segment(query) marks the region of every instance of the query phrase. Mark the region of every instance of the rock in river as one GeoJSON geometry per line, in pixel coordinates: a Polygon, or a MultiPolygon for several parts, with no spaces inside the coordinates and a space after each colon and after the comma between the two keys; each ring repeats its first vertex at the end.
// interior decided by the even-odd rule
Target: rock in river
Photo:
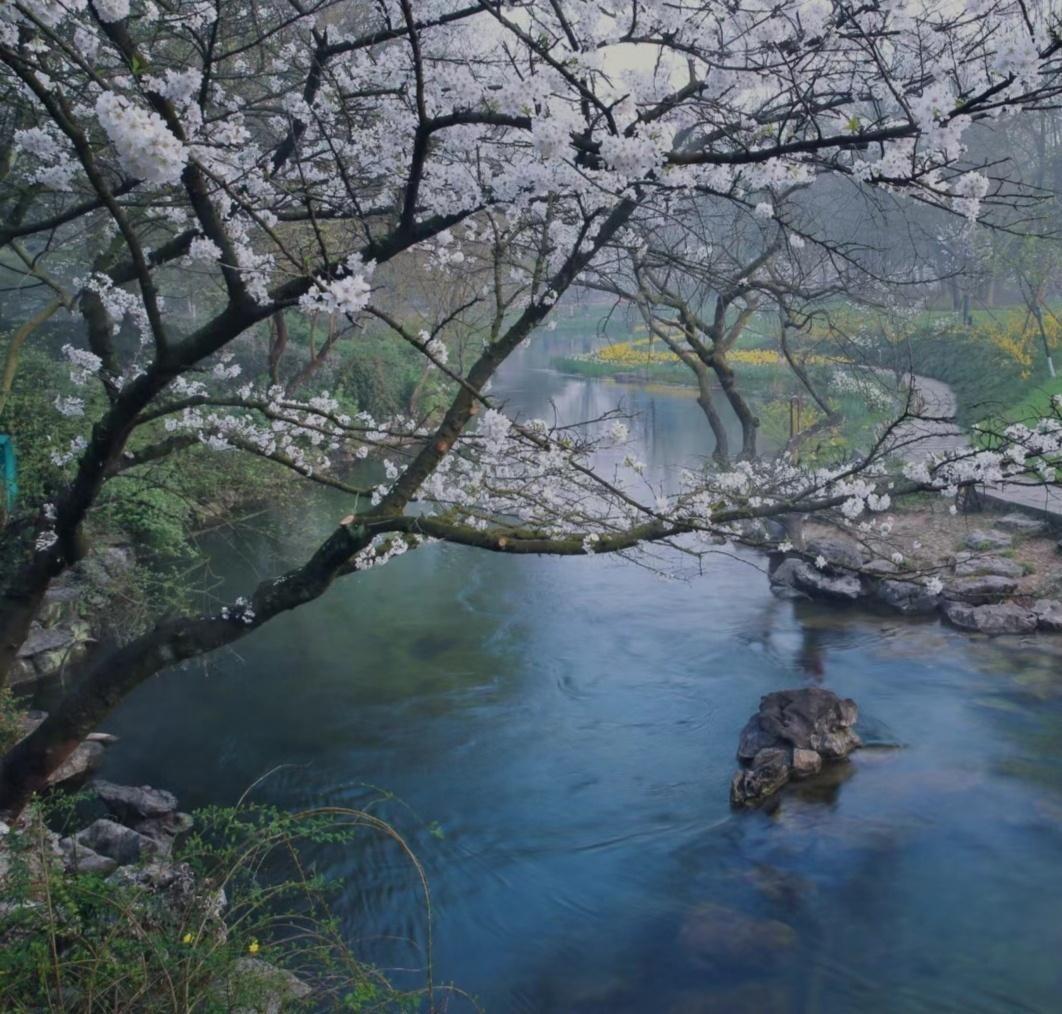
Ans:
{"type": "Polygon", "coordinates": [[[976,605],[953,601],[946,601],[942,607],[944,615],[949,622],[960,629],[993,635],[1030,633],[1036,630],[1038,623],[1037,616],[1033,611],[1011,603],[976,605]]]}
{"type": "Polygon", "coordinates": [[[905,615],[927,614],[935,612],[939,603],[939,596],[930,591],[925,585],[919,582],[898,580],[881,580],[874,589],[875,597],[883,603],[905,615]]]}
{"type": "Polygon", "coordinates": [[[817,773],[824,760],[841,760],[861,744],[853,729],[858,717],[858,709],[854,702],[821,688],[813,687],[773,692],[761,698],[759,710],[749,721],[742,732],[736,757],[742,766],[734,775],[731,785],[731,801],[733,805],[749,805],[772,795],[792,778],[804,777],[817,773]]]}
{"type": "Polygon", "coordinates": [[[859,577],[853,574],[832,575],[820,570],[800,559],[787,558],[771,573],[770,579],[773,592],[784,595],[801,594],[813,598],[853,601],[860,598],[863,593],[863,587],[859,577]]]}

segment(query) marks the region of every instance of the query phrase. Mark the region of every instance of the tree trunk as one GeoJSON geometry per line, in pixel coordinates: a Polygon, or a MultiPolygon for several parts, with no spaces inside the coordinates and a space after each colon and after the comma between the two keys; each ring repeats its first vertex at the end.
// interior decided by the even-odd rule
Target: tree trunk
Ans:
{"type": "Polygon", "coordinates": [[[725,394],[740,422],[742,430],[742,443],[741,460],[755,460],[757,456],[757,433],[760,421],[737,388],[735,374],[726,362],[717,354],[713,359],[713,366],[725,394]]]}
{"type": "Polygon", "coordinates": [[[268,360],[268,372],[271,384],[276,386],[279,382],[279,367],[288,343],[288,332],[283,309],[273,315],[273,339],[270,344],[268,360]]]}
{"type": "Polygon", "coordinates": [[[724,467],[729,464],[730,455],[728,435],[724,423],[715,406],[711,389],[711,376],[703,366],[697,364],[693,367],[698,384],[698,393],[697,402],[706,418],[715,439],[715,447],[712,456],[717,465],[724,467]]]}

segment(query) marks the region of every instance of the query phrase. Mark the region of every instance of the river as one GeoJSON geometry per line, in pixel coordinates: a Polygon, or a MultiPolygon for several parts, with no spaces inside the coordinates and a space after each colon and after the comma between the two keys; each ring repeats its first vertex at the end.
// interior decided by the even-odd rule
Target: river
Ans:
{"type": "MultiPolygon", "coordinates": [[[[107,754],[105,777],[169,787],[186,807],[233,802],[261,775],[253,798],[292,808],[324,803],[359,806],[393,793],[375,812],[392,820],[425,864],[433,896],[435,980],[455,983],[491,1011],[695,1012],[1058,1011],[1062,999],[1062,660],[1035,642],[976,641],[936,624],[774,599],[754,555],[722,552],[679,581],[618,560],[510,558],[436,544],[338,585],[324,597],[198,665],[163,674],[138,690],[105,725],[122,738],[107,754]],[[859,702],[866,738],[899,747],[864,749],[832,775],[786,793],[776,811],[732,814],[727,797],[738,734],[762,693],[817,682],[859,702]]],[[[636,416],[631,438],[655,475],[705,453],[707,429],[691,397],[565,377],[548,370],[549,357],[572,341],[557,337],[521,353],[496,388],[512,411],[570,421],[595,415],[622,395],[636,416]]],[[[316,856],[327,877],[345,879],[335,905],[357,954],[387,967],[409,969],[423,963],[425,909],[414,872],[391,841],[368,836],[316,856]]],[[[212,536],[210,546],[222,588],[236,592],[291,563],[342,515],[342,502],[328,496],[268,521],[212,536]]]]}

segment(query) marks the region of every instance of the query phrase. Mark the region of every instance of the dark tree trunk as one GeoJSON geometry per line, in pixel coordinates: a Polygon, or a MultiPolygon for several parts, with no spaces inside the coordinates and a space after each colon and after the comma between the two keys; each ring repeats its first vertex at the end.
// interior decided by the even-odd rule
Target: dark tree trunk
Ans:
{"type": "Polygon", "coordinates": [[[715,447],[712,456],[717,465],[728,466],[730,457],[729,440],[724,423],[715,406],[711,388],[711,376],[704,367],[697,363],[692,365],[698,384],[698,393],[697,402],[706,418],[715,440],[715,447]]]}
{"type": "Polygon", "coordinates": [[[725,395],[738,418],[742,429],[742,449],[740,457],[743,460],[755,460],[757,456],[757,432],[761,422],[737,388],[735,374],[726,362],[717,355],[713,360],[713,367],[719,380],[725,395]]]}
{"type": "Polygon", "coordinates": [[[273,339],[270,344],[268,360],[268,371],[271,384],[275,385],[279,383],[279,369],[281,360],[286,350],[288,342],[288,331],[283,311],[279,311],[273,317],[273,339]]]}
{"type": "Polygon", "coordinates": [[[44,788],[50,775],[127,694],[149,677],[184,660],[195,657],[241,638],[277,615],[319,597],[348,564],[352,556],[371,542],[372,535],[365,526],[340,527],[326,540],[305,565],[277,580],[262,581],[252,597],[250,623],[241,614],[191,617],[164,622],[123,647],[96,660],[43,723],[8,752],[0,762],[0,813],[11,815],[19,813],[34,793],[44,788]]]}

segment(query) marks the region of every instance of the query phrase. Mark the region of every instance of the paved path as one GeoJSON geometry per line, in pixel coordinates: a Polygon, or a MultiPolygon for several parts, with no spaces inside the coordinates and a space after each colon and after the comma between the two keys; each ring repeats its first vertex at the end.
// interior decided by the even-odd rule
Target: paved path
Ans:
{"type": "MultiPolygon", "coordinates": [[[[919,460],[931,454],[953,452],[969,446],[964,435],[954,420],[957,413],[957,403],[953,390],[945,382],[917,375],[911,379],[919,413],[930,418],[909,420],[898,427],[893,438],[893,446],[896,452],[911,460],[919,460]]],[[[1013,482],[981,488],[980,492],[988,499],[1003,505],[1012,505],[1062,522],[1062,489],[1056,486],[1029,486],[1013,482]]]]}

